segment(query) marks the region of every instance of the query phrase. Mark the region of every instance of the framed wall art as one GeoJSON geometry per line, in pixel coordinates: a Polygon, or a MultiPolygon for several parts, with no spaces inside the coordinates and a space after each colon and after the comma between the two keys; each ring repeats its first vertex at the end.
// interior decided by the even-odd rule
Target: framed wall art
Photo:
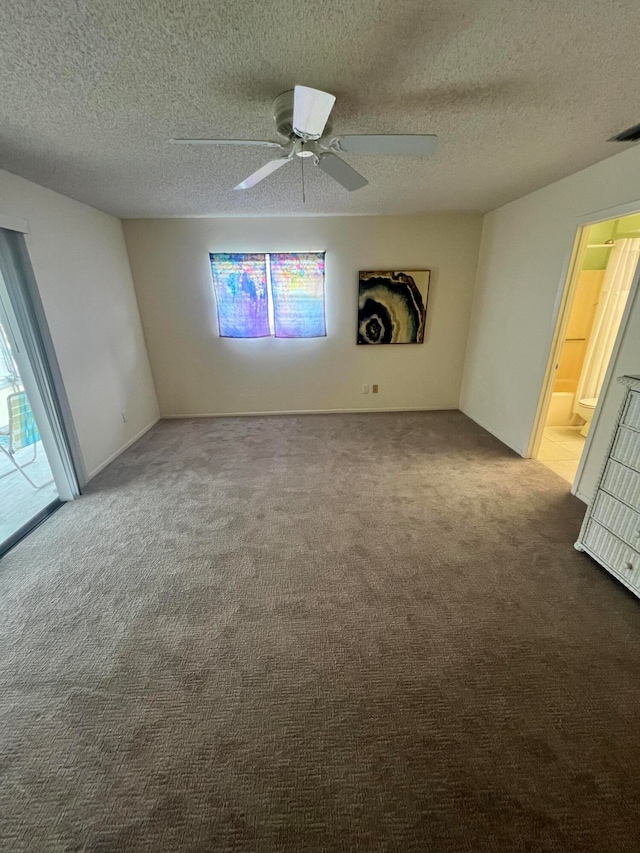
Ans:
{"type": "Polygon", "coordinates": [[[357,345],[423,343],[424,337],[430,276],[430,270],[401,270],[396,271],[359,271],[358,316],[357,345]]]}

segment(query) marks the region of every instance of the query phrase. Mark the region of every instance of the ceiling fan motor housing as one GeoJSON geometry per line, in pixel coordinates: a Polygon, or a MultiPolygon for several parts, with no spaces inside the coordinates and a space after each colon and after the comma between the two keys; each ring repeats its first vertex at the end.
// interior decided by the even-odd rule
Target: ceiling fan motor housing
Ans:
{"type": "MultiPolygon", "coordinates": [[[[283,92],[277,96],[273,103],[273,116],[278,134],[288,140],[293,140],[302,138],[293,130],[294,89],[283,92]]],[[[324,128],[323,137],[331,133],[332,126],[329,120],[324,128]]]]}

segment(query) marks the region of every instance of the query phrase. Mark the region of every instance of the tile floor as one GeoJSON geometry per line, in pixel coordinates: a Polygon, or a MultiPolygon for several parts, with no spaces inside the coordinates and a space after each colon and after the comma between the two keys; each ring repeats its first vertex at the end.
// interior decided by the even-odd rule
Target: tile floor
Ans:
{"type": "Polygon", "coordinates": [[[539,448],[537,460],[562,477],[570,483],[574,480],[580,458],[586,439],[580,435],[581,427],[576,426],[545,427],[542,441],[539,448]]]}

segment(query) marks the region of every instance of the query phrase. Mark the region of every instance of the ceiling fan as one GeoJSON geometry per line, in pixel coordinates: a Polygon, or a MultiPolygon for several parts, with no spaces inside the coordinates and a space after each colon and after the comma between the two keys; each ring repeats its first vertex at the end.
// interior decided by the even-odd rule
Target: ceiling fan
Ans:
{"type": "Polygon", "coordinates": [[[427,134],[379,134],[333,135],[329,117],[336,98],[329,93],[303,86],[295,86],[294,90],[285,91],[275,99],[273,106],[276,129],[282,141],[219,139],[171,139],[174,144],[256,146],[280,149],[280,156],[266,164],[236,186],[236,190],[250,189],[296,157],[311,158],[319,168],[350,192],[368,185],[368,181],[352,167],[339,157],[338,153],[421,156],[434,153],[437,147],[437,136],[427,134]]]}

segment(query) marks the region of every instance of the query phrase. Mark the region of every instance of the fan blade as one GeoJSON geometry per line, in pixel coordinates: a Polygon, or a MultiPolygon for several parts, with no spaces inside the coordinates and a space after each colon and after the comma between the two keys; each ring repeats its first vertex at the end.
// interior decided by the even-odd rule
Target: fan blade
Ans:
{"type": "Polygon", "coordinates": [[[258,140],[215,139],[210,139],[196,138],[192,139],[188,138],[174,138],[169,140],[170,143],[175,144],[208,145],[254,146],[267,147],[282,147],[279,143],[270,141],[258,140]]]}
{"type": "Polygon", "coordinates": [[[269,162],[263,166],[243,181],[233,188],[236,190],[249,189],[253,187],[290,161],[291,158],[287,156],[269,162]]]}
{"type": "Polygon", "coordinates": [[[314,140],[321,137],[336,99],[332,94],[302,86],[295,86],[294,94],[293,127],[294,132],[305,139],[314,140]]]}
{"type": "Polygon", "coordinates": [[[388,134],[380,135],[349,135],[341,136],[336,139],[338,149],[347,153],[362,154],[397,155],[411,155],[415,156],[432,154],[437,150],[438,140],[436,135],[388,134]]]}
{"type": "Polygon", "coordinates": [[[368,181],[347,163],[336,155],[330,153],[321,155],[318,159],[317,165],[327,174],[349,191],[355,191],[367,185],[368,181]]]}

